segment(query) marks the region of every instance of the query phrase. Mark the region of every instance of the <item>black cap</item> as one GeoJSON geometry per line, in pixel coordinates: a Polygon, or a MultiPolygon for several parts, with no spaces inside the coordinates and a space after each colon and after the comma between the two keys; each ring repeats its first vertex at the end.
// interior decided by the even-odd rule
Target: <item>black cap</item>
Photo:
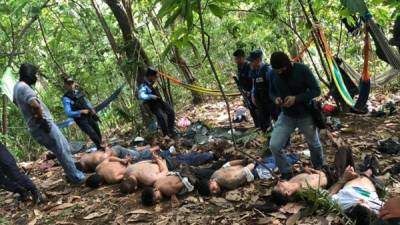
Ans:
{"type": "Polygon", "coordinates": [[[286,53],[282,52],[274,52],[271,56],[270,62],[273,69],[280,69],[286,67],[290,67],[291,63],[291,61],[289,57],[286,53]]]}
{"type": "Polygon", "coordinates": [[[71,78],[65,78],[64,81],[65,84],[71,84],[75,82],[73,78],[69,77],[71,78]]]}
{"type": "Polygon", "coordinates": [[[261,59],[263,55],[263,52],[260,50],[255,50],[251,52],[248,58],[249,61],[251,62],[257,59],[261,59]]]}
{"type": "Polygon", "coordinates": [[[147,78],[149,76],[156,76],[158,72],[155,68],[149,67],[147,70],[146,74],[147,78]]]}
{"type": "Polygon", "coordinates": [[[244,57],[245,55],[245,53],[243,49],[237,49],[233,54],[234,57],[244,57]]]}

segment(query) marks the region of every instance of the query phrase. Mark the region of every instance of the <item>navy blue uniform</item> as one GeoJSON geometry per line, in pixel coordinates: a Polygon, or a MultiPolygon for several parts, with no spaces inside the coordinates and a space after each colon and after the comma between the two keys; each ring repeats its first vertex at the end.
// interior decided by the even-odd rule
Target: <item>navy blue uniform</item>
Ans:
{"type": "Polygon", "coordinates": [[[277,120],[278,113],[276,109],[275,105],[272,101],[269,96],[269,85],[270,75],[272,70],[268,64],[261,64],[260,68],[255,70],[251,70],[250,73],[253,81],[252,94],[256,101],[257,112],[259,127],[260,125],[261,130],[266,131],[271,124],[271,118],[277,120]]]}
{"type": "Polygon", "coordinates": [[[174,136],[175,130],[174,132],[175,124],[175,113],[170,105],[163,101],[159,92],[158,89],[153,87],[154,83],[149,81],[145,78],[144,82],[140,85],[139,90],[138,98],[143,101],[144,104],[148,106],[151,112],[156,116],[158,124],[160,127],[164,135],[174,136]],[[167,122],[164,118],[164,114],[168,115],[167,116],[167,122]]]}
{"type": "Polygon", "coordinates": [[[65,93],[62,99],[64,107],[65,114],[69,117],[73,118],[76,123],[81,130],[88,135],[91,140],[95,143],[97,149],[102,149],[101,145],[102,141],[102,137],[100,129],[98,123],[99,119],[98,119],[97,115],[93,115],[92,113],[86,114],[81,114],[80,110],[85,110],[83,109],[92,110],[94,109],[83,93],[77,90],[73,90],[65,93]]]}
{"type": "Polygon", "coordinates": [[[237,68],[237,75],[239,83],[239,89],[240,87],[243,91],[245,95],[243,98],[247,98],[247,102],[250,104],[245,106],[248,107],[248,108],[253,119],[255,126],[255,127],[259,127],[257,114],[256,110],[256,106],[252,103],[251,97],[251,93],[253,86],[253,80],[250,74],[251,69],[250,66],[250,62],[246,61],[243,65],[238,65],[237,68]]]}
{"type": "Polygon", "coordinates": [[[35,186],[30,179],[30,178],[20,172],[18,167],[14,158],[6,148],[3,144],[0,143],[0,187],[6,190],[14,193],[18,193],[22,196],[26,196],[29,195],[29,192],[33,192],[37,190],[35,186]]]}

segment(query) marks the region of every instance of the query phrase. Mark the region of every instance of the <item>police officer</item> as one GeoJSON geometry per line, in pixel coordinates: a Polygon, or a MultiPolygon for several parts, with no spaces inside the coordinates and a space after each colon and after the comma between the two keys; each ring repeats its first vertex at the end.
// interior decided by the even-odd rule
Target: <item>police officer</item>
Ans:
{"type": "Polygon", "coordinates": [[[158,73],[154,68],[148,68],[146,74],[142,83],[139,88],[138,95],[139,99],[142,100],[145,105],[149,107],[150,111],[156,116],[158,124],[162,131],[164,136],[175,137],[175,113],[170,105],[164,102],[158,89],[154,85],[157,79],[158,73]],[[167,117],[167,121],[164,120],[164,113],[167,117]]]}
{"type": "Polygon", "coordinates": [[[245,59],[245,54],[244,50],[240,49],[237,49],[233,54],[235,62],[237,66],[237,84],[239,89],[241,89],[245,103],[245,105],[249,110],[254,122],[255,126],[259,127],[257,120],[257,116],[256,109],[255,105],[252,103],[251,98],[251,93],[253,82],[251,77],[250,76],[250,62],[245,59]]]}
{"type": "Polygon", "coordinates": [[[275,121],[277,118],[277,111],[275,105],[271,100],[269,96],[269,77],[272,70],[269,65],[262,62],[262,56],[263,54],[261,50],[255,50],[251,52],[249,57],[251,69],[250,71],[250,75],[253,81],[252,90],[252,102],[256,105],[257,111],[258,121],[260,129],[264,132],[268,130],[271,125],[271,116],[275,121]]]}
{"type": "Polygon", "coordinates": [[[64,80],[64,88],[67,90],[62,99],[64,107],[64,111],[67,116],[74,119],[74,120],[80,129],[89,136],[96,146],[97,150],[102,150],[102,137],[100,129],[98,124],[99,120],[95,110],[90,103],[86,97],[81,91],[77,89],[77,86],[75,82],[72,78],[68,78],[64,80]]]}

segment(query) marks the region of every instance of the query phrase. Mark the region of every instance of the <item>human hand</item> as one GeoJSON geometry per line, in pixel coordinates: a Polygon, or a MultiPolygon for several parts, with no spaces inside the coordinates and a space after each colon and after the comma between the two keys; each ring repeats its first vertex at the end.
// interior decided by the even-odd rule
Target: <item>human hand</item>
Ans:
{"type": "Polygon", "coordinates": [[[87,109],[82,109],[84,110],[80,110],[81,115],[82,114],[86,114],[84,115],[89,114],[90,111],[87,109]]]}
{"type": "Polygon", "coordinates": [[[319,172],[319,171],[309,167],[305,167],[304,170],[305,173],[312,174],[318,174],[319,172]]]}
{"type": "Polygon", "coordinates": [[[396,197],[388,200],[387,201],[381,209],[379,215],[380,218],[384,220],[399,218],[400,218],[400,197],[396,197]]]}
{"type": "Polygon", "coordinates": [[[348,166],[345,170],[342,176],[342,178],[345,182],[349,181],[358,177],[357,173],[355,172],[354,167],[350,166],[348,166]]]}
{"type": "Polygon", "coordinates": [[[283,105],[284,107],[289,108],[293,106],[295,102],[296,98],[295,96],[287,96],[284,101],[283,105]]]}
{"type": "Polygon", "coordinates": [[[281,97],[277,97],[275,100],[275,104],[277,105],[281,105],[283,102],[282,98],[281,97]]]}

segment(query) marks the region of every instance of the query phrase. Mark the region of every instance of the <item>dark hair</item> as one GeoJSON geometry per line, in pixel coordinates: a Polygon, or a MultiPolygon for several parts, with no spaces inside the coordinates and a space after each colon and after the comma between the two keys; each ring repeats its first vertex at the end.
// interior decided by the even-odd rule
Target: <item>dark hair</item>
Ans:
{"type": "Polygon", "coordinates": [[[234,57],[244,57],[245,55],[245,53],[243,49],[237,49],[233,54],[234,57]]]}
{"type": "Polygon", "coordinates": [[[289,57],[286,53],[282,52],[274,52],[271,56],[270,62],[273,69],[280,69],[286,67],[290,67],[291,63],[291,61],[289,57]]]}
{"type": "Polygon", "coordinates": [[[211,191],[209,187],[209,181],[207,179],[203,179],[198,182],[198,188],[197,186],[198,192],[199,194],[203,196],[209,196],[211,193],[211,191]]]}
{"type": "Polygon", "coordinates": [[[283,205],[287,204],[290,200],[289,196],[285,194],[283,194],[283,193],[276,190],[273,190],[271,193],[271,201],[276,204],[279,205],[283,205]]]}
{"type": "Polygon", "coordinates": [[[352,207],[347,210],[346,211],[347,216],[354,221],[356,225],[369,225],[372,220],[373,222],[374,217],[374,213],[368,208],[359,204],[356,205],[352,207]]]}
{"type": "Polygon", "coordinates": [[[141,197],[142,203],[145,206],[151,206],[155,205],[155,196],[154,189],[151,187],[147,187],[143,189],[141,197]]]}
{"type": "Polygon", "coordinates": [[[257,50],[252,51],[249,56],[248,58],[251,62],[257,59],[262,59],[263,55],[263,52],[261,50],[257,49],[257,50]]]}
{"type": "Polygon", "coordinates": [[[97,174],[97,173],[95,174],[94,174],[88,177],[86,181],[86,186],[90,187],[94,189],[100,187],[103,182],[103,177],[97,174]]]}
{"type": "Polygon", "coordinates": [[[38,67],[28,63],[24,63],[23,65],[22,63],[19,69],[20,81],[24,81],[25,82],[29,85],[35,84],[37,80],[37,79],[36,75],[38,71],[38,67]]]}
{"type": "Polygon", "coordinates": [[[75,164],[76,169],[80,170],[80,171],[84,172],[84,170],[80,162],[81,161],[76,161],[75,164]]]}
{"type": "Polygon", "coordinates": [[[157,76],[157,72],[158,74],[157,70],[151,67],[150,66],[147,70],[146,75],[146,77],[155,76],[157,76]]]}
{"type": "Polygon", "coordinates": [[[130,177],[121,182],[120,189],[121,193],[125,194],[129,194],[133,192],[134,192],[135,188],[136,190],[137,185],[137,181],[134,179],[130,177]]]}

